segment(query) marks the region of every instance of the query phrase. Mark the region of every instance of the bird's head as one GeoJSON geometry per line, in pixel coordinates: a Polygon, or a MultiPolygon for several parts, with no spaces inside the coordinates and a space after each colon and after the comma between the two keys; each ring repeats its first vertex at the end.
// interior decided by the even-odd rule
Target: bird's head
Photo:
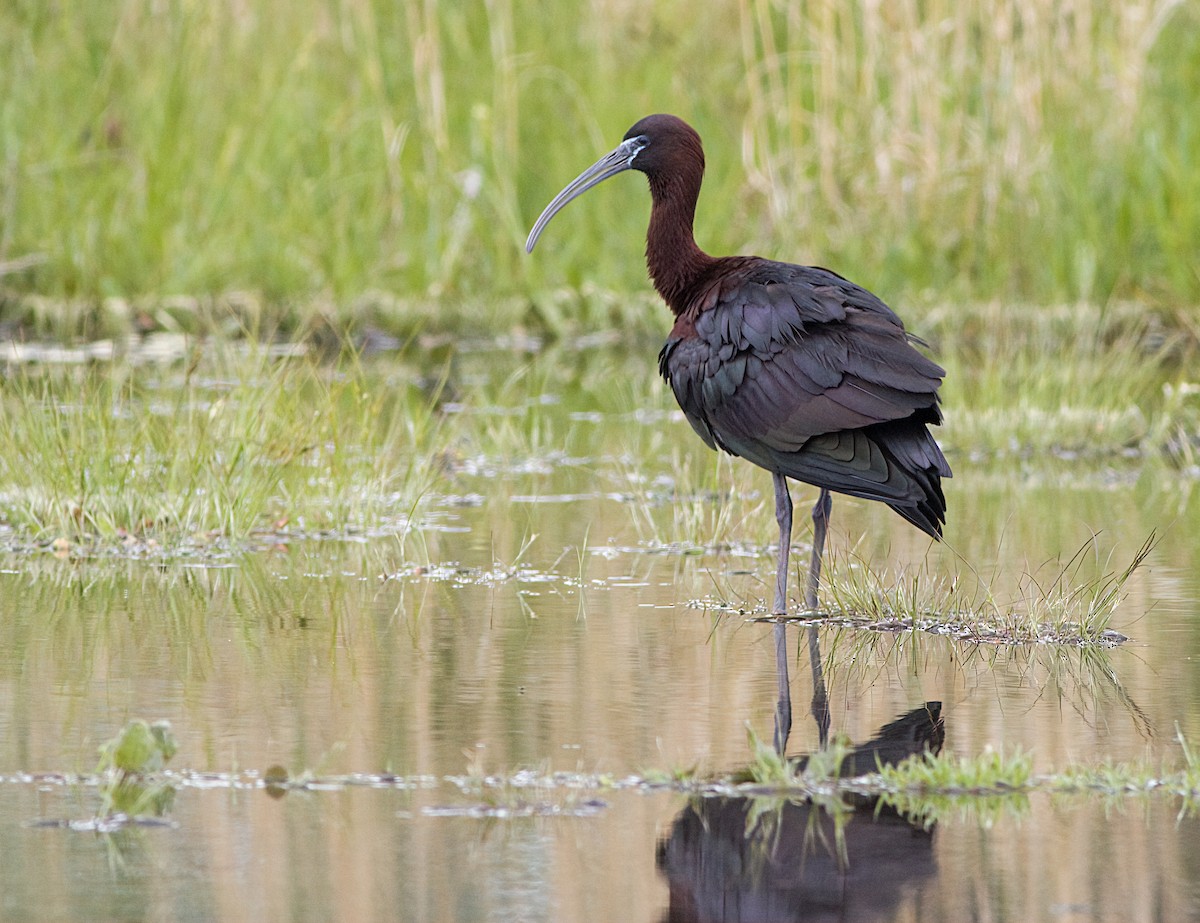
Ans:
{"type": "Polygon", "coordinates": [[[653,192],[671,177],[693,176],[697,188],[705,165],[700,137],[694,129],[675,115],[655,114],[643,118],[630,128],[619,145],[569,183],[546,207],[530,232],[526,245],[527,252],[531,252],[548,223],[567,203],[601,182],[619,173],[633,169],[648,175],[653,192]]]}

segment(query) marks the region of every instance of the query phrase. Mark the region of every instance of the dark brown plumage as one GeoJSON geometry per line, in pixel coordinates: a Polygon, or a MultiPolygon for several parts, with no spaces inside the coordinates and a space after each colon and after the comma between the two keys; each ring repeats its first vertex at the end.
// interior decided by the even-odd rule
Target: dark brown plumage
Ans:
{"type": "Polygon", "coordinates": [[[751,257],[712,258],[695,244],[692,222],[705,166],[700,136],[683,121],[671,115],[652,115],[632,126],[619,146],[569,184],[546,208],[530,233],[526,249],[531,252],[547,223],[567,202],[610,176],[631,168],[647,175],[653,203],[647,238],[646,260],[655,287],[677,318],[660,356],[660,368],[692,427],[709,446],[744,458],[773,473],[780,535],[774,613],[784,615],[792,507],[786,481],[790,477],[822,489],[814,511],[814,545],[806,596],[807,608],[816,609],[821,557],[832,491],[883,502],[934,539],[940,538],[947,508],[940,481],[952,472],[927,426],[942,422],[937,392],[945,371],[918,351],[898,316],[876,296],[829,270],[751,257]]]}

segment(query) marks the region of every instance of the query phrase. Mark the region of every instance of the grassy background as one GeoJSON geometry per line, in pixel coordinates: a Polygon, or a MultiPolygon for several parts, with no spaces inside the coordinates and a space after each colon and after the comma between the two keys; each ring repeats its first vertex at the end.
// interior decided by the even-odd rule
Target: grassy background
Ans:
{"type": "Polygon", "coordinates": [[[295,329],[314,319],[497,330],[524,322],[556,330],[602,323],[660,327],[663,317],[624,294],[646,290],[640,251],[649,198],[634,178],[620,178],[558,218],[534,260],[520,248],[534,217],[555,192],[649,111],[672,111],[694,122],[707,141],[709,172],[698,215],[698,239],[712,253],[745,251],[832,266],[899,303],[999,298],[1049,302],[1127,298],[1174,307],[1200,302],[1200,8],[1196,0],[1030,0],[860,4],[750,0],[697,6],[682,0],[439,4],[429,0],[218,0],[108,0],[92,4],[10,0],[0,8],[0,320],[46,332],[94,334],[140,326],[188,325],[207,313],[295,329]]]}

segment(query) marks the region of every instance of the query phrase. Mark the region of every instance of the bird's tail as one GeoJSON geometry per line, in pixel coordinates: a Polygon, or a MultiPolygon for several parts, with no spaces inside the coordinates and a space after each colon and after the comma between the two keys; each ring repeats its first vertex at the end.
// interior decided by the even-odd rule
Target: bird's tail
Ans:
{"type": "Polygon", "coordinates": [[[799,452],[776,455],[772,468],[792,478],[842,493],[885,503],[908,521],[935,539],[941,538],[947,507],[940,480],[952,476],[950,467],[928,428],[927,421],[914,416],[906,419],[876,424],[859,429],[841,431],[811,438],[799,452]]]}
{"type": "Polygon", "coordinates": [[[882,424],[868,428],[869,434],[889,460],[889,468],[898,469],[899,480],[908,480],[909,488],[902,499],[884,501],[897,513],[935,539],[941,539],[946,511],[946,502],[940,479],[952,477],[952,470],[926,424],[908,420],[882,424]]]}

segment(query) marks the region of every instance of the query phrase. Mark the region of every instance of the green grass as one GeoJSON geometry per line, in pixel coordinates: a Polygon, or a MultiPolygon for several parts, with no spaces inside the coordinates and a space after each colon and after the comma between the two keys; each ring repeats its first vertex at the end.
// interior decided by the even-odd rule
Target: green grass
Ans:
{"type": "Polygon", "coordinates": [[[698,217],[700,243],[715,253],[748,251],[835,267],[901,306],[964,298],[1097,303],[1126,297],[1173,306],[1200,302],[1200,171],[1200,21],[1195,5],[1165,0],[1129,0],[1106,6],[1033,0],[998,9],[982,0],[870,6],[744,0],[708,11],[702,28],[686,4],[435,4],[373,0],[242,5],[179,0],[150,7],[142,0],[67,5],[16,0],[0,12],[0,318],[44,332],[93,335],[143,324],[196,327],[229,318],[294,331],[331,317],[340,325],[375,323],[393,328],[506,329],[519,322],[556,331],[663,323],[646,290],[641,255],[648,196],[635,177],[618,179],[559,217],[533,260],[520,249],[530,223],[551,195],[648,111],[674,111],[694,122],[707,140],[710,170],[698,217]]]}
{"type": "Polygon", "coordinates": [[[1125,599],[1127,584],[1136,571],[1146,563],[1158,541],[1152,533],[1124,566],[1111,564],[1112,552],[1104,554],[1096,537],[1091,538],[1065,562],[1051,561],[1014,579],[999,574],[979,575],[964,561],[961,573],[936,572],[927,564],[888,573],[875,572],[865,561],[832,562],[823,592],[822,606],[832,615],[871,622],[892,622],[914,629],[935,627],[962,639],[1005,644],[1039,642],[1094,642],[1104,640],[1112,619],[1125,599]],[[1009,587],[1004,596],[992,587],[996,585],[1009,587]]]}
{"type": "Polygon", "coordinates": [[[123,365],[32,369],[7,380],[0,423],[0,515],[21,538],[43,543],[57,541],[59,550],[122,543],[136,552],[187,542],[203,545],[215,539],[245,540],[254,531],[403,533],[414,518],[438,464],[439,417],[430,398],[416,384],[374,379],[352,366],[341,370],[294,358],[272,359],[264,350],[219,349],[210,354],[195,353],[186,368],[157,369],[123,365]]]}
{"type": "Polygon", "coordinates": [[[904,789],[914,793],[962,794],[986,794],[1019,789],[1029,786],[1033,778],[1032,761],[1029,755],[1019,751],[1007,754],[992,749],[977,756],[969,758],[946,752],[936,755],[928,753],[921,757],[907,760],[899,764],[880,767],[877,774],[883,787],[895,790],[904,789]]]}
{"type": "MultiPolygon", "coordinates": [[[[969,757],[949,751],[921,754],[853,779],[838,779],[837,768],[850,742],[835,739],[827,750],[814,754],[805,770],[799,771],[751,734],[752,763],[745,769],[707,785],[726,794],[760,795],[765,785],[772,791],[766,801],[788,797],[809,798],[835,812],[843,795],[880,796],[881,802],[926,825],[954,817],[974,818],[983,823],[1029,811],[1028,797],[1034,793],[1099,795],[1114,801],[1123,797],[1158,793],[1182,799],[1184,811],[1194,812],[1200,802],[1200,770],[1188,741],[1177,729],[1176,738],[1182,758],[1155,766],[1145,761],[1073,764],[1057,771],[1035,772],[1033,754],[1020,750],[988,749],[969,757]]],[[[705,779],[690,777],[678,781],[678,787],[686,791],[706,791],[705,779]]]]}
{"type": "Polygon", "coordinates": [[[1145,761],[1074,764],[1056,772],[1033,773],[1031,755],[1018,751],[1011,753],[989,750],[975,757],[964,757],[945,752],[907,760],[897,765],[884,767],[872,776],[868,787],[881,791],[886,802],[902,812],[931,822],[949,814],[996,815],[1013,810],[1012,798],[1016,796],[1018,810],[1024,803],[1024,795],[1037,791],[1068,795],[1078,793],[1097,794],[1111,799],[1157,792],[1180,798],[1185,811],[1194,812],[1200,799],[1200,771],[1188,742],[1177,729],[1176,740],[1182,753],[1182,764],[1153,766],[1145,761]]]}
{"type": "Polygon", "coordinates": [[[948,751],[921,754],[851,779],[838,777],[838,767],[850,744],[847,740],[835,738],[827,749],[813,754],[802,771],[794,762],[782,760],[771,747],[750,734],[750,764],[734,773],[709,777],[692,773],[673,775],[661,772],[642,773],[641,783],[654,791],[665,786],[684,792],[749,797],[755,802],[750,814],[757,819],[790,799],[813,802],[838,819],[846,813],[849,801],[873,798],[924,826],[956,819],[987,825],[1006,817],[1021,817],[1031,809],[1030,797],[1039,794],[1099,797],[1114,805],[1134,796],[1165,796],[1181,799],[1183,812],[1194,813],[1200,803],[1200,774],[1188,741],[1176,732],[1182,758],[1166,758],[1157,766],[1146,761],[1079,763],[1055,770],[1035,772],[1032,752],[989,748],[972,756],[948,751]]]}

